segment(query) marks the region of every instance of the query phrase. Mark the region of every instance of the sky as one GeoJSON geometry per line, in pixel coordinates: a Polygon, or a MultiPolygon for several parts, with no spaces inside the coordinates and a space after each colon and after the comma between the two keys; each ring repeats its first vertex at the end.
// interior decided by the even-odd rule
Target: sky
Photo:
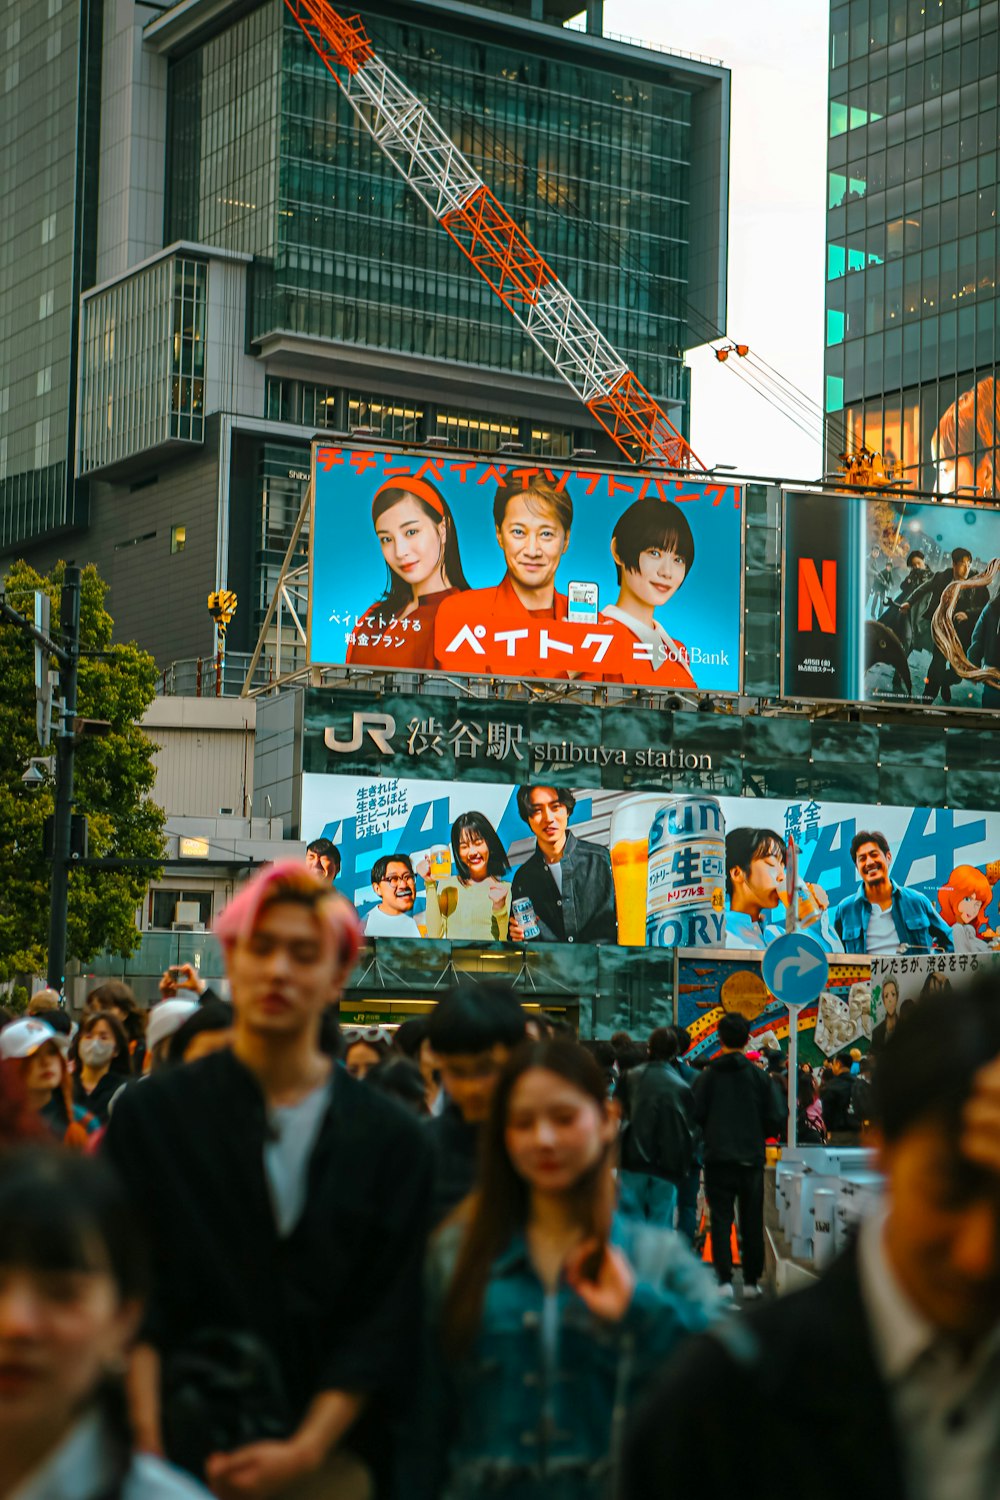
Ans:
{"type": "MultiPolygon", "coordinates": [[[[828,0],[605,0],[605,31],[721,60],[732,72],[728,334],[805,393],[817,407],[822,403],[828,0]]],[[[720,365],[709,348],[689,354],[692,377],[691,447],[706,464],[732,464],[741,473],[815,480],[822,470],[819,412],[812,418],[797,412],[807,433],[773,408],[730,369],[737,356],[720,365]]]]}

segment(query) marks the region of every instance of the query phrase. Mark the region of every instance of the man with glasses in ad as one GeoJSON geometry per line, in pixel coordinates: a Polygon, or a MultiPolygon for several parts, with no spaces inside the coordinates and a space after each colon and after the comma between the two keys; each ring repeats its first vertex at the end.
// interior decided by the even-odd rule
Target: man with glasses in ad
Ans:
{"type": "Polygon", "coordinates": [[[368,915],[364,923],[365,934],[369,937],[418,938],[422,935],[412,913],[416,898],[416,879],[409,855],[398,853],[381,857],[373,864],[371,879],[373,887],[380,899],[378,904],[368,915]]]}
{"type": "Polygon", "coordinates": [[[518,787],[517,810],[536,838],[536,850],[514,874],[509,938],[513,941],[538,940],[563,943],[617,943],[618,927],[612,871],[608,849],[577,837],[568,830],[568,821],[575,807],[575,797],[568,788],[543,785],[518,787]]]}

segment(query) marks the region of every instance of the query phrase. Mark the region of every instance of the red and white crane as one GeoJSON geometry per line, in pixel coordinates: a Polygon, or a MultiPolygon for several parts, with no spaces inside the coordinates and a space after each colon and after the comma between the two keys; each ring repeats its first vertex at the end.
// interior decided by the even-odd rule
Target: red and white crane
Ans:
{"type": "Polygon", "coordinates": [[[359,15],[345,19],[327,0],[284,0],[291,13],[374,140],[533,341],[630,461],[678,469],[705,468],[684,438],[420,100],[376,54],[359,15]]]}

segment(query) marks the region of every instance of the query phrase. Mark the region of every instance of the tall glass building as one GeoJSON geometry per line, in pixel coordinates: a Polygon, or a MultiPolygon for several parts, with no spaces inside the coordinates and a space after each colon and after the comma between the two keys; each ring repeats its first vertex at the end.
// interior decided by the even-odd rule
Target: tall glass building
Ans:
{"type": "Polygon", "coordinates": [[[915,488],[1000,498],[997,452],[1000,418],[997,370],[998,23],[998,0],[851,0],[831,7],[831,31],[826,314],[826,402],[830,467],[845,444],[854,451],[864,444],[896,461],[915,488]]]}
{"type": "MultiPolygon", "coordinates": [[[[94,230],[74,301],[65,286],[58,293],[78,319],[80,353],[65,343],[60,457],[78,509],[16,511],[0,497],[1,549],[28,551],[39,563],[68,551],[57,531],[87,521],[85,551],[109,576],[115,620],[162,659],[211,652],[211,624],[198,605],[168,626],[155,623],[147,606],[151,588],[169,599],[206,588],[235,587],[242,603],[227,637],[234,650],[252,646],[295,522],[307,478],[309,437],[318,429],[367,428],[382,436],[484,449],[518,442],[526,452],[565,457],[575,446],[609,451],[607,438],[370,139],[282,0],[185,0],[153,10],[89,0],[100,15],[98,89],[87,94],[95,146],[94,230]]],[[[426,103],[680,429],[688,429],[690,392],[683,351],[725,330],[730,76],[722,66],[603,36],[599,0],[587,4],[584,31],[564,25],[581,6],[566,0],[473,4],[450,0],[372,0],[361,15],[379,53],[426,103]]],[[[20,438],[5,463],[30,489],[33,457],[20,438]]],[[[58,0],[30,0],[41,15],[58,0]]]]}

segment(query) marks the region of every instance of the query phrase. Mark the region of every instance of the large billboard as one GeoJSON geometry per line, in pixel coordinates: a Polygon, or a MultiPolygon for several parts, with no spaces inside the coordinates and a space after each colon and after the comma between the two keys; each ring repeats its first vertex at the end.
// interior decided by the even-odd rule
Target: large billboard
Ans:
{"type": "Polygon", "coordinates": [[[834,701],[937,705],[983,710],[1000,709],[1000,508],[979,504],[919,503],[897,498],[831,493],[786,493],[784,511],[784,555],[782,693],[792,698],[834,701]]]}
{"type": "Polygon", "coordinates": [[[742,596],[742,491],[734,485],[636,470],[619,471],[510,456],[479,460],[449,453],[321,445],[314,449],[309,640],[313,664],[544,680],[580,680],[735,694],[740,688],[742,596]]]}
{"type": "Polygon", "coordinates": [[[834,954],[943,951],[988,953],[1000,924],[1000,814],[680,793],[633,792],[582,786],[566,773],[538,772],[510,760],[507,780],[477,781],[307,773],[302,777],[302,837],[332,839],[342,858],[337,885],[355,903],[369,935],[496,942],[569,942],[762,950],[783,931],[789,894],[786,879],[789,840],[798,848],[796,900],[799,920],[834,954]],[[878,889],[887,892],[887,907],[876,911],[878,889]]]}

